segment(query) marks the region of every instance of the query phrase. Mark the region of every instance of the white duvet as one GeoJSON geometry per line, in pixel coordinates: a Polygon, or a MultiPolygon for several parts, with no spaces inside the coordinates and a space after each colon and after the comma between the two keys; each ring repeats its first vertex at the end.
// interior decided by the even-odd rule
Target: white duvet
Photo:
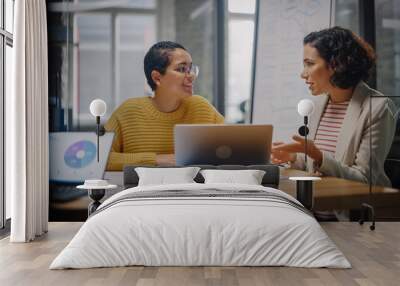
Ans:
{"type": "Polygon", "coordinates": [[[254,198],[215,198],[211,197],[159,198],[125,201],[114,204],[109,204],[114,200],[132,192],[179,190],[201,190],[215,188],[219,190],[236,191],[249,189],[254,190],[262,190],[271,194],[280,195],[296,202],[293,198],[276,189],[259,186],[224,184],[181,184],[131,188],[117,194],[105,201],[100,207],[104,209],[87,220],[72,240],[50,265],[50,269],[108,267],[134,265],[157,266],[211,266],[280,266],[350,268],[350,264],[313,217],[288,204],[254,198]]]}

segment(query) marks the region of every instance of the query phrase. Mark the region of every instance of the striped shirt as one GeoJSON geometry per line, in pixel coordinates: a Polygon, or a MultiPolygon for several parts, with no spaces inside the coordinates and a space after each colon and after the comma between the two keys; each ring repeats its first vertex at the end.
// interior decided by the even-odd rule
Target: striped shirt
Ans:
{"type": "Polygon", "coordinates": [[[338,103],[333,103],[330,99],[321,117],[317,130],[314,142],[317,147],[322,151],[330,152],[332,155],[335,154],[338,138],[348,107],[349,101],[338,103]]]}

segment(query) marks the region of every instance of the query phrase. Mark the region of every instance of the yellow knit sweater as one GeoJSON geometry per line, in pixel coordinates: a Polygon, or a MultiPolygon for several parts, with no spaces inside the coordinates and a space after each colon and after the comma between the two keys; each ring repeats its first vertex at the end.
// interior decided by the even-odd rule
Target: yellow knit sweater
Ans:
{"type": "Polygon", "coordinates": [[[111,151],[108,158],[107,170],[114,171],[122,170],[123,166],[127,164],[145,164],[156,165],[156,154],[173,154],[174,150],[173,129],[175,124],[204,124],[223,123],[225,118],[205,99],[200,96],[194,95],[184,100],[180,106],[176,111],[169,113],[160,112],[153,104],[149,97],[145,97],[128,99],[115,110],[105,126],[106,131],[114,131],[115,135],[111,151]]]}

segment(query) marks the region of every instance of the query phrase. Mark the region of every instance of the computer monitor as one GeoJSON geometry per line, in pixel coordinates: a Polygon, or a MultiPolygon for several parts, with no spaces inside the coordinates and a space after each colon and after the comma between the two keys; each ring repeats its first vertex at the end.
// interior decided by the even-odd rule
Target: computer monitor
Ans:
{"type": "Polygon", "coordinates": [[[50,163],[50,181],[56,183],[73,183],[78,184],[84,182],[85,179],[102,179],[114,136],[114,132],[107,132],[99,138],[99,162],[97,162],[97,137],[95,132],[50,132],[49,137],[50,163]]]}
{"type": "Polygon", "coordinates": [[[214,124],[182,124],[175,126],[174,132],[175,148],[176,164],[180,166],[199,164],[211,164],[215,165],[224,164],[240,164],[244,165],[263,164],[269,163],[273,129],[272,125],[252,125],[240,124],[236,125],[214,124]]]}

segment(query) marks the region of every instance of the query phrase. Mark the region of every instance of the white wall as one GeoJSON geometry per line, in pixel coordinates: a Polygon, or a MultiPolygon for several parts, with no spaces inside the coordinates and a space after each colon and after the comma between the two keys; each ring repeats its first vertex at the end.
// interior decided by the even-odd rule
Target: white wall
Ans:
{"type": "Polygon", "coordinates": [[[303,66],[303,37],[310,32],[329,27],[331,16],[331,1],[326,0],[316,1],[296,1],[262,0],[260,4],[258,28],[258,39],[256,57],[255,85],[253,103],[253,123],[265,123],[274,125],[274,141],[287,141],[292,135],[296,133],[303,120],[297,113],[297,104],[300,99],[310,97],[307,87],[300,76],[303,66]]]}

